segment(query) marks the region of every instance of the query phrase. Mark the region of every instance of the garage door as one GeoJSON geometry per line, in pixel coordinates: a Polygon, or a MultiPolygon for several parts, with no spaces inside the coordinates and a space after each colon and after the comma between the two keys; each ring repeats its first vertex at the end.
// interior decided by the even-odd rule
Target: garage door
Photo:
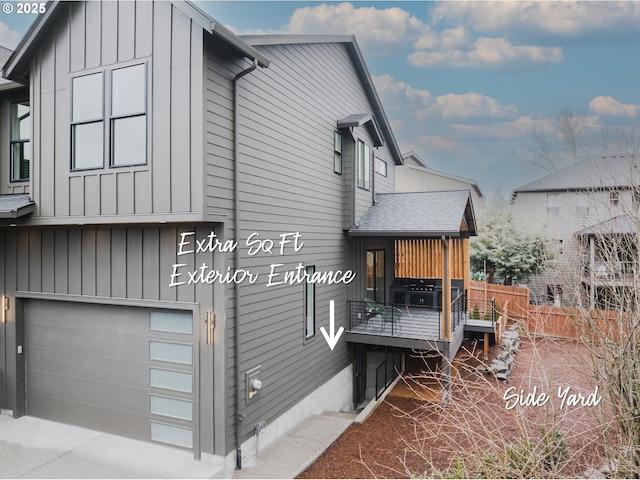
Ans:
{"type": "Polygon", "coordinates": [[[26,410],[29,415],[138,439],[155,441],[193,449],[194,427],[194,366],[193,317],[192,312],[64,302],[30,300],[25,302],[26,410]]]}

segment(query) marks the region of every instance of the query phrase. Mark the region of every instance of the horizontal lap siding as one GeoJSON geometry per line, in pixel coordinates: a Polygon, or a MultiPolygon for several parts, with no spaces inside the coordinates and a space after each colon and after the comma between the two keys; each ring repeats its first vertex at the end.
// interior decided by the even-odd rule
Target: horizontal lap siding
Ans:
{"type": "MultiPolygon", "coordinates": [[[[203,134],[202,98],[203,84],[203,33],[201,28],[168,2],[74,2],[59,8],[66,9],[51,32],[51,40],[42,43],[43,47],[35,56],[32,68],[34,136],[33,196],[37,206],[36,217],[55,218],[61,222],[73,222],[84,216],[102,216],[109,222],[118,222],[117,215],[129,214],[182,213],[202,212],[203,134]],[[71,172],[71,77],[85,70],[89,73],[136,59],[148,62],[147,122],[148,126],[147,165],[132,167],[109,168],[80,172],[71,172]]],[[[109,106],[105,105],[105,127],[109,129],[109,106]]],[[[109,163],[108,152],[105,148],[105,166],[109,163]]]]}
{"type": "MultiPolygon", "coordinates": [[[[247,405],[243,397],[240,407],[247,416],[242,423],[243,440],[253,433],[253,425],[260,420],[272,421],[348,365],[350,360],[343,338],[332,353],[319,330],[321,326],[328,327],[330,299],[336,304],[336,328],[346,327],[347,287],[343,286],[316,285],[316,336],[305,343],[303,328],[304,284],[267,286],[270,264],[285,264],[277,269],[281,274],[295,269],[298,264],[315,265],[317,271],[345,270],[347,266],[347,242],[343,234],[344,177],[334,173],[333,152],[333,134],[338,120],[352,114],[372,111],[344,46],[339,44],[313,44],[256,47],[272,61],[268,69],[259,69],[240,80],[240,143],[239,147],[240,191],[240,267],[261,274],[256,285],[240,284],[241,305],[240,322],[242,372],[260,365],[264,387],[260,397],[247,405]],[[254,232],[275,242],[272,255],[264,252],[249,256],[244,242],[254,232]],[[295,253],[291,244],[286,246],[284,255],[280,255],[278,243],[280,233],[300,232],[304,246],[295,253]]],[[[229,412],[229,429],[233,426],[233,412],[229,412]]]]}

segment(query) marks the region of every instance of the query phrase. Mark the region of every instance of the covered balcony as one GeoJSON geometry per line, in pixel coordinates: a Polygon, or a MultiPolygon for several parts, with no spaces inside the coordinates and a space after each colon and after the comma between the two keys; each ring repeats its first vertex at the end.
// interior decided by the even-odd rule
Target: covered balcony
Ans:
{"type": "Polygon", "coordinates": [[[475,217],[469,191],[379,194],[375,203],[349,232],[352,248],[352,258],[357,260],[353,271],[362,272],[349,293],[347,341],[356,344],[438,351],[450,359],[455,355],[464,337],[464,327],[468,319],[468,306],[466,294],[470,282],[469,237],[476,234],[475,217]]]}

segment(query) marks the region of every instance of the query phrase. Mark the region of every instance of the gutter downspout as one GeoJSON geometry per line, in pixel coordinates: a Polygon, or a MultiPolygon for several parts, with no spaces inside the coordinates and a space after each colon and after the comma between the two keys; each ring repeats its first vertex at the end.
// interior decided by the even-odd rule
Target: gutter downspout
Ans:
{"type": "MultiPolygon", "coordinates": [[[[244,417],[241,411],[241,385],[240,338],[239,330],[240,324],[240,287],[238,283],[234,281],[234,344],[235,348],[234,352],[235,368],[235,398],[236,404],[235,427],[236,449],[236,469],[241,471],[242,465],[241,434],[241,423],[244,417]]],[[[239,117],[238,108],[239,101],[238,82],[241,78],[255,70],[258,66],[258,60],[253,58],[253,64],[249,67],[236,75],[233,81],[234,94],[233,103],[234,114],[233,123],[233,151],[234,173],[234,234],[237,241],[240,235],[240,221],[239,217],[240,209],[239,192],[240,186],[238,156],[239,143],[238,126],[239,117]]],[[[239,248],[234,249],[234,267],[236,271],[239,269],[240,257],[239,248]]]]}

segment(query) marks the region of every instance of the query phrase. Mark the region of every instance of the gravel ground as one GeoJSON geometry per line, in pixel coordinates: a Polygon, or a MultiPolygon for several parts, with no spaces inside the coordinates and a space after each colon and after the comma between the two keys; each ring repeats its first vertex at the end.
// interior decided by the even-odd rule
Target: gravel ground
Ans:
{"type": "MultiPolygon", "coordinates": [[[[574,342],[538,338],[522,340],[508,383],[499,382],[484,374],[478,374],[474,368],[480,364],[481,345],[466,341],[456,360],[456,377],[449,401],[445,405],[440,402],[441,392],[431,374],[413,375],[397,386],[364,424],[351,426],[317,461],[298,478],[403,478],[440,475],[457,459],[484,458],[489,451],[503,452],[525,432],[532,438],[540,437],[540,425],[555,426],[562,431],[568,458],[559,474],[568,477],[580,477],[589,467],[602,465],[602,450],[599,446],[600,434],[596,417],[597,408],[587,405],[567,406],[570,394],[574,400],[580,392],[585,403],[594,389],[590,376],[588,354],[584,346],[574,342]],[[530,392],[537,401],[507,409],[508,404],[522,403],[530,392]],[[559,395],[559,391],[568,391],[564,403],[559,395]]],[[[490,350],[490,360],[500,352],[500,347],[493,345],[490,350]]],[[[426,370],[434,363],[426,360],[426,370]]]]}

